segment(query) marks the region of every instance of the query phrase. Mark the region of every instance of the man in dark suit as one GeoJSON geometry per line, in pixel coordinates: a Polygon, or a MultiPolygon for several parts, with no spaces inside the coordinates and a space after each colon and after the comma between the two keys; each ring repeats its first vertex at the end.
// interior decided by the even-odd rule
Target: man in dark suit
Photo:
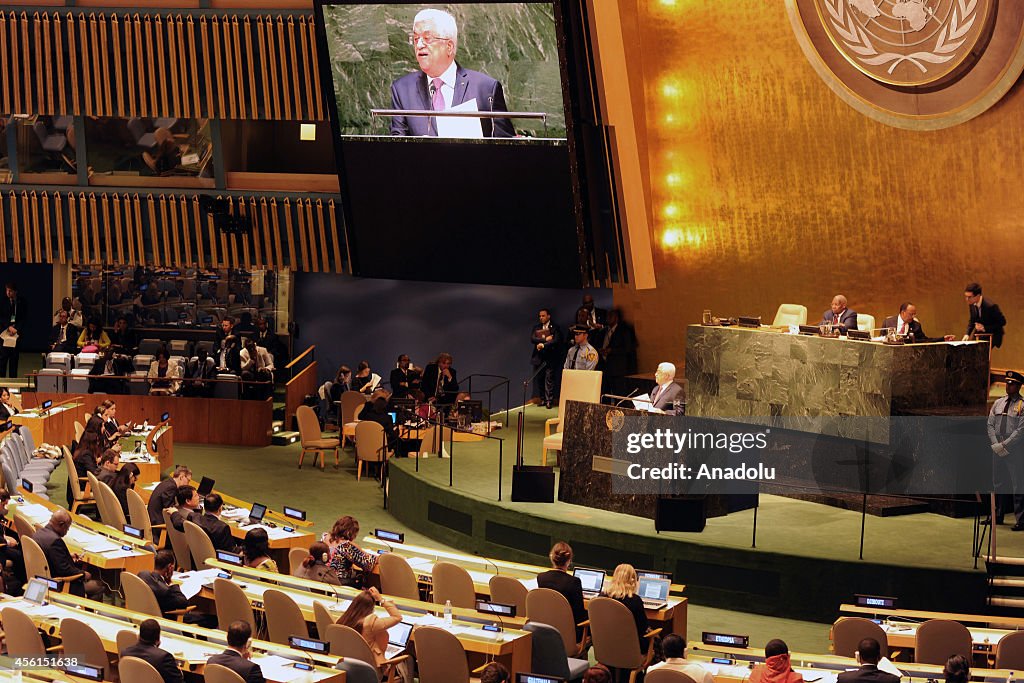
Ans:
{"type": "Polygon", "coordinates": [[[69,322],[68,312],[61,308],[58,313],[58,323],[52,326],[50,337],[50,352],[77,353],[77,340],[81,330],[69,322]]]}
{"type": "Polygon", "coordinates": [[[637,339],[633,326],[623,319],[620,309],[614,308],[609,311],[601,345],[597,347],[602,361],[598,366],[603,372],[605,392],[621,395],[629,390],[624,387],[624,378],[637,372],[637,339]]]}
{"type": "Polygon", "coordinates": [[[47,524],[33,535],[33,539],[41,548],[45,556],[53,579],[78,575],[80,577],[70,582],[69,593],[83,598],[87,593],[91,596],[105,592],[101,583],[91,580],[91,575],[80,567],[81,559],[71,553],[63,540],[72,526],[72,517],[66,509],[56,509],[47,524]]]}
{"type": "Polygon", "coordinates": [[[860,641],[856,655],[857,662],[862,665],[859,669],[852,671],[846,671],[839,673],[837,683],[899,683],[900,677],[890,673],[880,671],[877,666],[881,658],[880,653],[880,646],[877,640],[870,638],[866,638],[860,641]]]}
{"type": "Polygon", "coordinates": [[[191,520],[203,529],[210,538],[215,549],[232,552],[236,549],[236,544],[232,536],[230,527],[219,518],[223,503],[221,496],[215,493],[211,493],[204,498],[204,511],[202,515],[195,514],[191,520]]]}
{"type": "Polygon", "coordinates": [[[668,362],[662,362],[658,367],[655,373],[656,386],[650,395],[653,408],[675,415],[673,401],[682,399],[682,387],[675,382],[676,366],[668,362]]]}
{"type": "MultiPolygon", "coordinates": [[[[478,111],[508,111],[500,81],[482,73],[464,68],[455,62],[458,40],[457,26],[454,17],[448,13],[438,9],[424,9],[416,15],[409,39],[421,71],[408,74],[394,81],[391,87],[393,109],[443,111],[474,100],[478,111]]],[[[438,136],[437,117],[418,116],[396,116],[391,119],[391,135],[438,136]]],[[[515,132],[510,120],[506,118],[482,118],[480,121],[483,137],[513,137],[515,132]]]]}
{"type": "Polygon", "coordinates": [[[532,327],[531,342],[533,347],[531,359],[531,364],[537,369],[543,364],[547,364],[542,372],[535,370],[535,395],[540,397],[545,407],[549,409],[558,401],[558,372],[561,367],[563,354],[561,350],[563,341],[562,333],[556,323],[552,321],[549,308],[542,308],[539,312],[539,322],[532,327]]]}
{"type": "Polygon", "coordinates": [[[17,285],[13,282],[8,282],[5,287],[5,296],[0,302],[0,325],[3,325],[5,342],[0,347],[0,377],[18,377],[18,368],[20,335],[23,329],[28,313],[28,308],[23,297],[18,295],[17,285]],[[7,337],[13,338],[15,343],[9,346],[6,342],[7,337]]]}
{"type": "Polygon", "coordinates": [[[195,517],[202,515],[199,511],[201,504],[201,499],[196,489],[189,485],[178,487],[176,497],[177,509],[171,513],[170,518],[171,524],[176,531],[184,532],[184,528],[183,524],[185,520],[195,522],[195,517]]]}
{"type": "Polygon", "coordinates": [[[183,676],[172,654],[160,648],[160,625],[155,619],[146,619],[139,625],[139,637],[137,643],[126,648],[120,652],[120,657],[135,657],[148,663],[156,669],[165,683],[183,683],[183,676]]]}
{"type": "Polygon", "coordinates": [[[108,333],[111,343],[111,348],[120,354],[133,355],[136,350],[138,345],[136,336],[134,331],[129,329],[127,317],[123,316],[119,316],[115,322],[112,330],[108,333]]]}
{"type": "Polygon", "coordinates": [[[148,504],[148,508],[151,524],[163,524],[162,514],[164,509],[174,507],[176,502],[176,496],[178,488],[190,484],[192,473],[188,466],[178,465],[171,477],[159,483],[152,493],[148,504]]]}
{"type": "Polygon", "coordinates": [[[250,649],[252,632],[250,625],[244,621],[240,620],[232,623],[227,630],[227,639],[228,649],[222,653],[211,656],[206,664],[216,664],[227,667],[242,677],[246,683],[264,683],[265,679],[259,665],[251,661],[251,653],[250,649]]]}
{"type": "Polygon", "coordinates": [[[924,332],[921,324],[916,318],[916,306],[911,302],[905,302],[900,305],[899,315],[887,317],[882,324],[882,329],[895,329],[898,336],[907,337],[914,342],[941,341],[952,341],[956,338],[953,334],[938,338],[929,338],[924,332]]]}
{"type": "Polygon", "coordinates": [[[580,308],[586,310],[586,320],[577,319],[576,324],[586,324],[588,328],[588,341],[596,348],[602,347],[607,319],[607,310],[596,307],[593,296],[589,294],[585,294],[582,299],[580,308]]]}
{"type": "MultiPolygon", "coordinates": [[[[139,578],[143,580],[152,591],[164,616],[170,619],[175,619],[174,615],[168,615],[170,611],[187,609],[189,602],[178,585],[171,582],[175,567],[175,557],[173,551],[168,549],[161,549],[155,554],[154,571],[144,570],[138,573],[139,578]]],[[[191,612],[184,615],[183,622],[216,629],[216,616],[191,612]]]]}
{"type": "Polygon", "coordinates": [[[215,363],[213,359],[209,357],[205,348],[198,348],[196,358],[189,360],[186,364],[182,394],[186,396],[201,397],[209,397],[212,392],[212,384],[211,380],[215,378],[216,372],[215,363]]]}
{"type": "Polygon", "coordinates": [[[427,402],[435,403],[440,407],[449,406],[455,402],[459,389],[456,370],[452,367],[453,357],[447,353],[441,353],[435,362],[429,364],[425,367],[421,386],[427,402]]]}
{"type": "Polygon", "coordinates": [[[819,325],[830,325],[834,327],[838,327],[841,334],[845,334],[849,330],[857,330],[857,313],[847,307],[847,299],[844,295],[838,294],[833,298],[830,309],[823,314],[823,317],[819,325]]]}
{"type": "Polygon", "coordinates": [[[1006,323],[1006,318],[996,303],[984,299],[982,295],[982,286],[975,281],[966,285],[964,295],[969,307],[970,315],[964,340],[972,339],[979,334],[986,334],[991,335],[992,346],[996,348],[1000,347],[1004,336],[1004,330],[1006,323]]]}

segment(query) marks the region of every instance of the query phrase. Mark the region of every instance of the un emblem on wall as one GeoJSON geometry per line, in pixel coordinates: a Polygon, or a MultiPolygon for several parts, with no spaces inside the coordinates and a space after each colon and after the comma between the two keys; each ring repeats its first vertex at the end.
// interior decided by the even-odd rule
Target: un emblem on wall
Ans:
{"type": "Polygon", "coordinates": [[[892,126],[920,129],[944,128],[968,120],[993,105],[1012,85],[1024,67],[1021,44],[1024,21],[1024,1],[1011,0],[785,0],[797,38],[809,60],[828,85],[853,107],[892,126]]]}

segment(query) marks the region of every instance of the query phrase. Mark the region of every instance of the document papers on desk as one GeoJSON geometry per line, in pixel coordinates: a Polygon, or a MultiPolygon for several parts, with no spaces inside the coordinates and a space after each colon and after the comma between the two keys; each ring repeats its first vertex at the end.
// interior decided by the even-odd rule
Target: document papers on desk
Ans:
{"type": "Polygon", "coordinates": [[[632,400],[634,408],[640,410],[649,411],[653,408],[653,404],[651,400],[650,395],[645,393],[636,397],[632,400]]]}
{"type": "MultiPolygon", "coordinates": [[[[438,137],[453,138],[462,138],[483,139],[483,133],[481,119],[472,117],[440,117],[435,117],[438,137]]],[[[479,111],[475,97],[447,110],[453,112],[474,112],[479,111]]]]}

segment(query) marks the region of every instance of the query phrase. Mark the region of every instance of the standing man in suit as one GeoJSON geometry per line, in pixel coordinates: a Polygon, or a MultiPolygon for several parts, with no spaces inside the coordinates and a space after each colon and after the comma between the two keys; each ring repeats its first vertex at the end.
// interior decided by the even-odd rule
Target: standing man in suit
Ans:
{"type": "Polygon", "coordinates": [[[0,303],[0,324],[4,325],[3,343],[0,347],[0,377],[18,377],[18,368],[20,335],[28,313],[24,298],[18,295],[17,285],[13,282],[8,282],[5,287],[5,296],[0,303]],[[9,345],[8,338],[14,339],[13,345],[9,345]]]}
{"type": "MultiPolygon", "coordinates": [[[[455,62],[458,40],[458,29],[454,17],[447,12],[436,9],[423,9],[416,15],[409,39],[420,71],[405,75],[391,83],[392,109],[445,111],[475,99],[477,111],[508,111],[500,82],[483,73],[466,69],[455,62]]],[[[437,118],[423,116],[396,116],[391,119],[391,135],[438,136],[437,118]]],[[[509,118],[480,119],[480,120],[484,137],[515,137],[515,131],[509,118]]]]}
{"type": "Polygon", "coordinates": [[[825,312],[819,325],[831,325],[834,327],[838,327],[841,334],[845,334],[849,330],[857,330],[857,313],[849,308],[847,298],[841,294],[837,294],[833,299],[829,310],[825,312]]]}
{"type": "Polygon", "coordinates": [[[80,331],[77,327],[69,322],[69,313],[61,308],[57,313],[58,321],[51,329],[50,342],[50,352],[77,353],[77,341],[80,331]]]}
{"type": "Polygon", "coordinates": [[[982,295],[982,286],[975,281],[966,285],[964,295],[969,307],[970,316],[965,335],[962,340],[966,341],[978,334],[990,334],[993,348],[1000,348],[1003,338],[1006,319],[996,303],[984,299],[982,295]]]}
{"type": "Polygon", "coordinates": [[[165,683],[183,683],[183,675],[178,667],[172,654],[160,648],[160,625],[155,619],[146,619],[139,625],[139,635],[137,643],[126,648],[120,652],[120,657],[135,657],[148,663],[156,669],[165,683]]]}
{"type": "Polygon", "coordinates": [[[874,638],[866,638],[860,641],[856,655],[856,660],[861,665],[859,669],[852,671],[846,671],[839,673],[837,683],[899,683],[900,678],[896,675],[878,670],[877,665],[881,658],[880,651],[880,644],[874,638]]]}
{"type": "Polygon", "coordinates": [[[427,402],[436,404],[439,408],[451,406],[457,398],[459,388],[456,371],[453,365],[453,358],[451,354],[444,352],[439,355],[436,361],[427,365],[424,370],[421,387],[427,402]]]}
{"type": "Polygon", "coordinates": [[[234,552],[236,545],[231,533],[230,527],[219,518],[223,503],[222,497],[216,493],[211,493],[204,498],[204,511],[203,515],[193,514],[191,520],[204,530],[210,538],[215,549],[234,552]]]}
{"type": "Polygon", "coordinates": [[[655,380],[657,385],[650,395],[652,408],[671,414],[675,414],[674,401],[682,399],[682,387],[675,383],[676,366],[668,361],[659,364],[655,374],[655,380]]]}
{"type": "Polygon", "coordinates": [[[623,386],[624,378],[637,372],[637,339],[633,326],[624,320],[620,309],[614,308],[608,312],[602,343],[599,348],[606,391],[615,394],[621,394],[627,391],[623,386]]]}
{"type": "MultiPolygon", "coordinates": [[[[584,322],[588,325],[589,342],[597,347],[602,347],[607,319],[607,310],[596,307],[593,295],[586,294],[582,297],[581,308],[586,310],[586,319],[584,322]]],[[[582,322],[577,319],[577,323],[582,322]]]]}
{"type": "Polygon", "coordinates": [[[208,659],[207,664],[216,664],[227,667],[242,677],[245,683],[264,683],[265,679],[259,665],[251,661],[251,626],[245,621],[239,620],[230,624],[227,630],[227,641],[228,649],[222,653],[213,655],[208,659]]]}
{"type": "Polygon", "coordinates": [[[993,456],[993,488],[996,493],[996,523],[1001,525],[1003,515],[1012,508],[1016,521],[1012,531],[1024,531],[1024,398],[1021,394],[1021,386],[1024,381],[1024,375],[1012,370],[1005,373],[1006,396],[999,398],[993,405],[987,421],[987,431],[993,456]],[[1007,483],[1012,485],[1012,499],[1006,492],[1008,488],[1007,483]]]}
{"type": "Polygon", "coordinates": [[[531,362],[534,368],[539,368],[542,364],[546,364],[542,371],[535,370],[535,393],[540,399],[549,410],[558,399],[557,372],[560,366],[560,349],[562,342],[561,332],[556,323],[552,321],[549,308],[542,308],[539,312],[539,323],[533,326],[531,337],[532,351],[531,362]]]}

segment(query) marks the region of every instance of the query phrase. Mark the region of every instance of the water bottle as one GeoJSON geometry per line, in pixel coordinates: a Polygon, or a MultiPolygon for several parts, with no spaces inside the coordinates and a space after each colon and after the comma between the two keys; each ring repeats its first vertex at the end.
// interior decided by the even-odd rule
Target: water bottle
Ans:
{"type": "Polygon", "coordinates": [[[1007,683],[1015,683],[1015,680],[1014,671],[1011,670],[1008,675],[1006,679],[1007,683]]]}
{"type": "MultiPolygon", "coordinates": [[[[452,627],[452,605],[450,600],[446,600],[443,613],[444,615],[444,622],[446,627],[452,627]]],[[[1008,681],[1008,683],[1013,683],[1012,681],[1008,681]]]]}

